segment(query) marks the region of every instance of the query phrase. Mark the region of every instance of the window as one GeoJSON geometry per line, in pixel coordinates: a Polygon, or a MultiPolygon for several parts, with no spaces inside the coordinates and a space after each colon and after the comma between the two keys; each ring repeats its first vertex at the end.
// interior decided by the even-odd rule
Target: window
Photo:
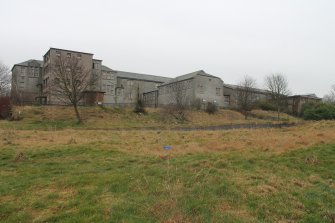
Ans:
{"type": "Polygon", "coordinates": [[[224,95],[224,102],[228,104],[230,104],[230,95],[224,95]]]}
{"type": "Polygon", "coordinates": [[[23,76],[21,76],[21,80],[24,80],[25,77],[23,76]]]}
{"type": "Polygon", "coordinates": [[[21,67],[21,73],[24,73],[25,69],[25,67],[21,67]]]}
{"type": "Polygon", "coordinates": [[[71,58],[71,53],[67,53],[66,56],[67,58],[71,58]]]}
{"type": "Polygon", "coordinates": [[[131,101],[132,98],[132,93],[130,92],[128,96],[131,101]]]}
{"type": "Polygon", "coordinates": [[[111,85],[106,85],[107,89],[106,90],[107,94],[109,94],[111,90],[111,85]]]}
{"type": "Polygon", "coordinates": [[[60,57],[61,55],[60,51],[56,51],[56,56],[60,57]]]}
{"type": "Polygon", "coordinates": [[[187,80],[186,83],[186,89],[191,89],[192,85],[192,81],[191,80],[187,80]]]}
{"type": "Polygon", "coordinates": [[[107,75],[104,71],[102,74],[102,79],[107,79],[107,75]]]}
{"type": "Polygon", "coordinates": [[[133,86],[133,81],[132,80],[128,80],[127,83],[128,86],[133,86]]]}
{"type": "Polygon", "coordinates": [[[216,88],[216,95],[219,96],[221,95],[221,89],[220,88],[216,88]]]}
{"type": "Polygon", "coordinates": [[[93,63],[93,67],[91,68],[95,69],[99,69],[99,64],[97,63],[93,63]]]}
{"type": "Polygon", "coordinates": [[[199,91],[200,94],[204,94],[204,86],[202,85],[198,85],[199,91]]]}
{"type": "Polygon", "coordinates": [[[80,60],[81,58],[81,54],[77,54],[77,59],[80,60]]]}
{"type": "Polygon", "coordinates": [[[35,68],[34,73],[34,77],[38,77],[39,75],[39,68],[35,68]]]}
{"type": "Polygon", "coordinates": [[[114,93],[115,89],[113,88],[115,88],[114,85],[111,85],[110,94],[113,95],[114,95],[114,93]]]}

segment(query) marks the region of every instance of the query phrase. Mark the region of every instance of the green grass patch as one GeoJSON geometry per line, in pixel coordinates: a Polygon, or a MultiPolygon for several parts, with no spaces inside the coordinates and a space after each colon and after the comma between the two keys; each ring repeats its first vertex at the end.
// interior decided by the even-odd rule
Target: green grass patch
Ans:
{"type": "Polygon", "coordinates": [[[174,157],[169,162],[157,156],[123,153],[117,149],[101,150],[98,145],[56,145],[51,148],[37,148],[25,151],[28,160],[13,162],[17,147],[9,145],[0,150],[0,218],[2,222],[160,222],[168,221],[197,222],[331,222],[330,215],[334,214],[335,194],[334,178],[335,174],[335,145],[325,145],[297,150],[279,155],[264,151],[251,151],[243,153],[234,151],[215,153],[191,153],[174,157]]]}

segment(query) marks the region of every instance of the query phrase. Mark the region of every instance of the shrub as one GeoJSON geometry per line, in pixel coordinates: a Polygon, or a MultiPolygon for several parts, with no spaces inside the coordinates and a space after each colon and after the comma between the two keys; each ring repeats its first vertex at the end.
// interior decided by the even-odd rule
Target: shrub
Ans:
{"type": "Polygon", "coordinates": [[[305,109],[304,107],[303,114],[303,118],[307,120],[330,120],[335,119],[335,105],[325,104],[317,104],[315,105],[307,105],[305,109]]]}
{"type": "Polygon", "coordinates": [[[142,100],[142,99],[139,98],[136,103],[134,110],[135,113],[142,114],[146,114],[146,112],[144,104],[142,100]]]}
{"type": "Polygon", "coordinates": [[[217,112],[218,111],[218,107],[216,103],[209,102],[207,103],[206,112],[209,114],[213,114],[217,112]]]}
{"type": "Polygon", "coordinates": [[[177,105],[175,104],[170,104],[163,107],[163,109],[164,113],[168,114],[175,118],[177,120],[182,123],[188,120],[187,115],[187,110],[186,106],[177,105]]]}
{"type": "Polygon", "coordinates": [[[277,111],[276,107],[269,101],[267,101],[261,100],[263,101],[258,101],[256,105],[256,107],[260,108],[261,110],[270,111],[277,111]]]}
{"type": "Polygon", "coordinates": [[[319,106],[317,105],[320,105],[320,103],[310,102],[306,102],[308,103],[303,104],[301,109],[301,113],[298,115],[303,116],[306,110],[315,109],[319,106]]]}
{"type": "Polygon", "coordinates": [[[8,97],[1,97],[0,95],[0,119],[6,119],[10,118],[12,110],[12,106],[10,102],[10,98],[8,97]]]}

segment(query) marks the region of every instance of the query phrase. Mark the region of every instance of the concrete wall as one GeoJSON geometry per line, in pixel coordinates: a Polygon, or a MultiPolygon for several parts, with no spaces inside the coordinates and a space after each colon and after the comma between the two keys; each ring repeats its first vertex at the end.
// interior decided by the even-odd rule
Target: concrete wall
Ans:
{"type": "MultiPolygon", "coordinates": [[[[224,106],[228,108],[237,108],[238,106],[238,88],[234,87],[235,88],[228,86],[230,87],[228,87],[224,85],[223,88],[224,102],[224,106]]],[[[270,95],[260,90],[258,92],[256,89],[253,96],[255,104],[257,101],[264,100],[268,100],[270,97],[270,95]]]]}
{"type": "Polygon", "coordinates": [[[21,103],[31,103],[35,102],[35,97],[39,96],[40,94],[40,88],[38,85],[40,76],[42,75],[42,68],[41,68],[39,63],[35,62],[31,62],[26,66],[17,65],[13,67],[12,74],[12,95],[16,97],[21,103]]]}
{"type": "MultiPolygon", "coordinates": [[[[93,73],[92,69],[93,61],[93,54],[88,54],[84,53],[65,50],[59,49],[50,48],[50,50],[44,55],[43,74],[42,80],[43,82],[43,94],[48,97],[47,98],[47,103],[50,104],[63,104],[62,100],[61,102],[57,97],[55,97],[53,92],[52,91],[51,83],[53,82],[55,77],[52,73],[52,69],[56,69],[56,65],[59,60],[60,57],[64,60],[71,57],[76,57],[79,61],[80,59],[80,63],[85,71],[93,73]]],[[[101,65],[100,68],[101,70],[101,65]]]]}
{"type": "Polygon", "coordinates": [[[158,107],[158,99],[159,97],[158,92],[159,94],[158,90],[153,90],[155,91],[148,92],[143,94],[143,102],[146,107],[158,107]]]}
{"type": "Polygon", "coordinates": [[[194,80],[195,98],[195,99],[199,99],[204,102],[212,102],[216,103],[219,107],[223,107],[224,105],[223,90],[223,82],[220,78],[204,76],[202,75],[197,75],[194,80]]]}
{"type": "Polygon", "coordinates": [[[322,100],[318,98],[314,98],[308,97],[301,95],[296,95],[298,96],[293,96],[288,98],[287,100],[288,108],[289,112],[296,115],[301,115],[303,106],[306,103],[320,103],[322,100]]]}
{"type": "Polygon", "coordinates": [[[202,75],[195,75],[193,78],[187,79],[163,85],[159,87],[159,97],[158,99],[159,105],[175,104],[177,99],[178,98],[182,99],[184,105],[192,106],[196,101],[200,101],[202,104],[206,104],[209,102],[216,103],[219,107],[223,107],[223,82],[220,78],[202,75]]]}
{"type": "Polygon", "coordinates": [[[177,100],[181,100],[183,104],[187,105],[191,105],[195,98],[194,97],[194,79],[192,78],[190,79],[184,80],[163,85],[158,87],[158,102],[159,106],[162,106],[172,104],[176,104],[177,100]]]}
{"type": "Polygon", "coordinates": [[[117,77],[117,86],[115,98],[117,103],[122,104],[128,105],[135,104],[137,100],[138,96],[141,97],[143,96],[143,93],[155,90],[157,89],[157,86],[161,84],[160,82],[156,82],[144,80],[139,80],[128,78],[121,77],[117,77]]]}
{"type": "Polygon", "coordinates": [[[104,92],[105,92],[104,97],[104,103],[107,104],[115,104],[115,99],[117,83],[117,79],[116,72],[110,71],[106,71],[102,70],[100,84],[100,90],[104,92]]]}

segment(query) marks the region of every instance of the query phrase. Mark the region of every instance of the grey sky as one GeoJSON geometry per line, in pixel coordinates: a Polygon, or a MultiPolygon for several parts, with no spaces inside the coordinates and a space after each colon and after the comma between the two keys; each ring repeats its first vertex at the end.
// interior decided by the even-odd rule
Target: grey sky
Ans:
{"type": "Polygon", "coordinates": [[[62,48],[94,53],[96,59],[102,59],[104,64],[114,69],[173,77],[201,69],[211,74],[221,77],[225,83],[235,84],[247,74],[256,78],[259,87],[263,87],[264,76],[274,72],[284,73],[289,81],[289,86],[293,94],[314,93],[321,97],[329,91],[331,84],[335,84],[335,0],[202,0],[125,0],[113,1],[59,0],[55,1],[39,0],[0,0],[0,16],[1,26],[0,45],[0,60],[10,66],[28,59],[42,59],[42,55],[51,47],[62,48]]]}

